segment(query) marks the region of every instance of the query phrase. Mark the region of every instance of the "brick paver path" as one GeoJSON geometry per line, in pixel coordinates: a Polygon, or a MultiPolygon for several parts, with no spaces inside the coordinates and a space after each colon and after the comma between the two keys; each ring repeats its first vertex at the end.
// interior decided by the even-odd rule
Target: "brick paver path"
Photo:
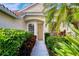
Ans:
{"type": "Polygon", "coordinates": [[[39,41],[40,40],[36,41],[36,43],[32,51],[31,56],[49,56],[46,46],[43,40],[39,41]]]}

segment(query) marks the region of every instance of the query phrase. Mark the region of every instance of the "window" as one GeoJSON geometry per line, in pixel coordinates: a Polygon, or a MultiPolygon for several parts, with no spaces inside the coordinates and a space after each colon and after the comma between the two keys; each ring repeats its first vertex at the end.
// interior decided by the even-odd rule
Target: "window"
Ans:
{"type": "Polygon", "coordinates": [[[32,32],[34,35],[34,24],[29,24],[28,27],[29,32],[32,32]]]}

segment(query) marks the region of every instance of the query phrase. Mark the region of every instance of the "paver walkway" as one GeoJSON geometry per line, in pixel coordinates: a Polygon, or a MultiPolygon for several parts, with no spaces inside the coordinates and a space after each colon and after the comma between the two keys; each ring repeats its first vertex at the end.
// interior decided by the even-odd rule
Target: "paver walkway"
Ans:
{"type": "Polygon", "coordinates": [[[31,56],[49,56],[46,46],[43,40],[39,41],[40,40],[36,41],[35,45],[32,51],[31,56]]]}

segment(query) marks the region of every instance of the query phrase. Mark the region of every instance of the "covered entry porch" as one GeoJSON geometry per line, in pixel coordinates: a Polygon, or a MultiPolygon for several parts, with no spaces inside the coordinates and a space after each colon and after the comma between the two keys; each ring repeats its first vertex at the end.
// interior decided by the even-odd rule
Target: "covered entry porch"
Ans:
{"type": "Polygon", "coordinates": [[[33,19],[31,20],[27,20],[26,23],[26,27],[27,31],[32,32],[35,36],[36,34],[37,40],[44,40],[44,22],[40,20],[37,20],[33,19]]]}
{"type": "Polygon", "coordinates": [[[45,44],[45,40],[44,31],[44,25],[45,27],[44,21],[43,21],[36,19],[31,19],[26,21],[26,25],[27,31],[34,33],[33,34],[37,36],[36,42],[34,48],[32,50],[31,56],[49,56],[49,54],[45,44]]]}
{"type": "Polygon", "coordinates": [[[31,15],[28,14],[24,16],[24,19],[25,25],[24,25],[26,30],[33,33],[33,34],[37,36],[37,40],[44,40],[45,38],[44,34],[45,32],[45,18],[42,14],[36,15],[38,14],[29,14],[31,15]]]}
{"type": "Polygon", "coordinates": [[[31,54],[31,56],[49,56],[45,43],[45,37],[44,33],[46,32],[45,20],[45,16],[43,14],[37,13],[30,13],[32,14],[28,14],[24,16],[25,28],[27,31],[31,32],[35,35],[37,36],[36,42],[31,54]]]}

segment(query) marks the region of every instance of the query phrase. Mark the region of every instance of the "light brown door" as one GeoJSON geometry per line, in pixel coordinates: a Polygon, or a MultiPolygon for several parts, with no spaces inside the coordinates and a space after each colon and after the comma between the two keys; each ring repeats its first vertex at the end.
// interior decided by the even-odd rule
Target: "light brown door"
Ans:
{"type": "Polygon", "coordinates": [[[42,22],[38,22],[38,28],[37,26],[38,32],[38,40],[43,40],[43,23],[42,22]]]}

